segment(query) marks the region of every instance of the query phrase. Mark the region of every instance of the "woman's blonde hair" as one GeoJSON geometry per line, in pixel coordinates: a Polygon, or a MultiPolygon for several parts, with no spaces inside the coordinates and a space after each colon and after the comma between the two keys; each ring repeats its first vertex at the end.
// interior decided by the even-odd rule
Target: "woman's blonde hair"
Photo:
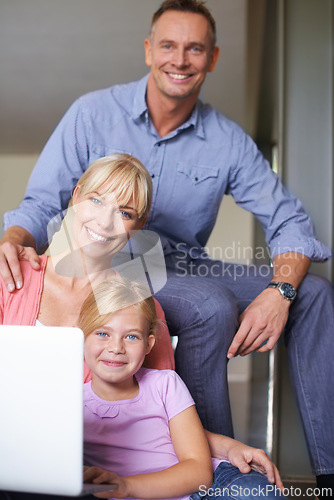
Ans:
{"type": "Polygon", "coordinates": [[[154,300],[151,295],[149,288],[141,283],[132,281],[128,279],[119,277],[112,280],[100,283],[90,294],[83,303],[79,316],[78,323],[78,327],[84,332],[85,338],[97,329],[105,325],[113,314],[122,309],[132,306],[137,310],[144,315],[148,323],[148,335],[155,335],[158,327],[158,320],[154,300]]]}
{"type": "Polygon", "coordinates": [[[115,153],[108,156],[100,158],[92,163],[78,181],[77,185],[80,189],[80,195],[85,195],[89,193],[101,191],[105,194],[110,193],[114,194],[118,202],[125,206],[133,199],[139,219],[145,218],[150,210],[152,199],[152,183],[150,175],[142,163],[136,158],[128,154],[119,153],[115,153]]]}

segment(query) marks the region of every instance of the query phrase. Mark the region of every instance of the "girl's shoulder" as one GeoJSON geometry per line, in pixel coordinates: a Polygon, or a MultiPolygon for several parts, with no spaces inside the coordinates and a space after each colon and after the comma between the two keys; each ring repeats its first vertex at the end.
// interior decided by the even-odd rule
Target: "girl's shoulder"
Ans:
{"type": "Polygon", "coordinates": [[[156,408],[157,415],[160,407],[169,420],[190,406],[194,406],[194,402],[186,386],[178,374],[172,370],[158,370],[145,368],[141,368],[136,376],[144,402],[152,408],[156,408]]]}
{"type": "Polygon", "coordinates": [[[181,380],[179,376],[174,370],[166,369],[164,370],[148,368],[142,367],[135,375],[138,382],[143,381],[153,381],[173,379],[179,379],[181,380]]]}
{"type": "Polygon", "coordinates": [[[156,392],[162,395],[168,392],[173,393],[183,392],[187,393],[189,392],[181,378],[174,370],[161,370],[146,368],[142,368],[136,373],[136,378],[138,382],[140,387],[147,391],[148,387],[151,392],[156,392]]]}

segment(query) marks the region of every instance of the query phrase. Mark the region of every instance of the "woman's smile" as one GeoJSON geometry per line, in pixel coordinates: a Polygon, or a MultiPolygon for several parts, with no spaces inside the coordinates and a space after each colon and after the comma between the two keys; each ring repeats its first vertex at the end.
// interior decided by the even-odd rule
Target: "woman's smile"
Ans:
{"type": "Polygon", "coordinates": [[[92,241],[106,242],[111,240],[114,238],[111,236],[104,236],[95,232],[91,229],[86,226],[85,227],[85,228],[89,236],[92,241]]]}

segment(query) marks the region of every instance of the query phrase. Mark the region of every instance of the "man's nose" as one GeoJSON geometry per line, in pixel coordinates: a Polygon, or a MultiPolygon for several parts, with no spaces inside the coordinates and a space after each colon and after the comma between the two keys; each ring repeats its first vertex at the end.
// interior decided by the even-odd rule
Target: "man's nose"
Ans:
{"type": "Polygon", "coordinates": [[[174,53],[174,57],[173,61],[175,65],[175,66],[180,68],[188,66],[189,62],[187,50],[185,48],[181,47],[179,47],[174,53]]]}

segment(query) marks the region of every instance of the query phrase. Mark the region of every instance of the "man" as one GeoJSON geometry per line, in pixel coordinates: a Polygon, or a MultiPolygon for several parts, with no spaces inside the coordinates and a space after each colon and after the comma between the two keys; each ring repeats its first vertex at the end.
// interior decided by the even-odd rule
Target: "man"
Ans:
{"type": "Polygon", "coordinates": [[[232,435],[226,375],[227,358],[256,351],[264,352],[273,348],[284,328],[292,379],[304,427],[313,469],[317,476],[334,474],[334,428],[331,410],[334,400],[334,384],[329,383],[332,354],[333,289],[327,281],[315,276],[306,276],[311,260],[326,260],[330,255],[329,250],[314,238],[311,222],[299,202],[287,192],[258,151],[254,142],[237,126],[197,98],[207,73],[213,71],[220,52],[215,43],[215,22],[206,7],[198,0],[165,0],[153,17],[150,36],[145,41],[145,58],[151,72],[143,80],[88,94],[77,100],[67,112],[46,145],[32,175],[25,198],[20,208],[6,215],[6,231],[1,249],[0,270],[10,290],[23,285],[17,258],[29,259],[33,266],[38,266],[38,258],[32,247],[40,247],[46,243],[46,226],[49,219],[65,208],[74,182],[94,159],[118,151],[131,153],[142,161],[151,174],[154,191],[152,208],[145,227],[160,234],[169,271],[167,285],[156,295],[164,308],[171,331],[179,336],[176,358],[177,370],[187,384],[195,400],[204,426],[211,431],[232,435]],[[226,266],[205,257],[202,250],[213,228],[220,203],[225,193],[232,194],[235,200],[258,217],[265,229],[272,256],[273,269],[259,272],[254,268],[226,266]]]}

